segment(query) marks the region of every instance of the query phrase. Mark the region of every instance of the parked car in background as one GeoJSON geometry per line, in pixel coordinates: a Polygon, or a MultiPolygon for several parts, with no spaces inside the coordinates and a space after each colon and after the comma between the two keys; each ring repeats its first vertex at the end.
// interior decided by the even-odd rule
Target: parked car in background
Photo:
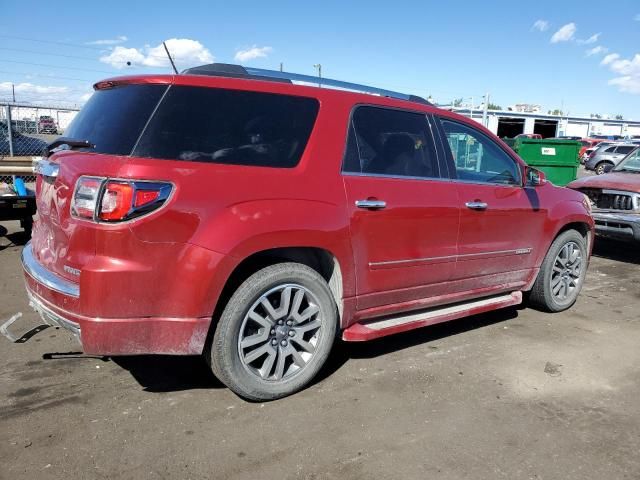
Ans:
{"type": "Polygon", "coordinates": [[[514,138],[522,138],[537,139],[541,139],[543,138],[542,135],[538,134],[527,134],[523,133],[515,136],[514,138]]]}
{"type": "Polygon", "coordinates": [[[596,232],[597,234],[619,239],[640,242],[640,148],[637,148],[608,173],[600,176],[584,177],[571,183],[568,187],[579,191],[587,195],[592,203],[596,232]]]}
{"type": "Polygon", "coordinates": [[[38,124],[37,125],[38,129],[38,133],[57,134],[58,130],[56,124],[54,120],[51,116],[40,116],[38,120],[38,124]]]}
{"type": "MultiPolygon", "coordinates": [[[[27,136],[12,130],[12,144],[14,156],[40,156],[47,144],[48,143],[36,138],[27,136]]],[[[6,156],[10,155],[10,148],[6,122],[0,122],[0,156],[6,156]]]]}
{"type": "Polygon", "coordinates": [[[582,164],[588,157],[587,150],[591,149],[604,141],[600,139],[583,138],[579,140],[582,146],[579,152],[579,158],[582,164]]]}
{"type": "Polygon", "coordinates": [[[525,291],[532,306],[555,313],[572,307],[584,282],[592,244],[593,222],[585,195],[547,182],[543,173],[526,165],[507,145],[474,120],[437,108],[421,98],[377,89],[345,83],[322,78],[323,88],[315,87],[316,77],[295,75],[308,86],[282,81],[284,73],[215,64],[192,68],[179,75],[142,75],[103,80],[65,134],[48,148],[63,147],[36,164],[38,215],[31,240],[21,254],[30,302],[45,320],[76,333],[86,354],[113,355],[152,354],[203,355],[218,378],[237,394],[252,400],[270,400],[296,392],[309,383],[326,361],[337,335],[346,341],[363,341],[520,303],[525,291]]]}
{"type": "Polygon", "coordinates": [[[622,135],[591,135],[591,138],[597,139],[610,140],[616,141],[620,140],[624,140],[622,135]]]}
{"type": "Polygon", "coordinates": [[[631,152],[638,148],[638,145],[625,143],[614,143],[610,145],[606,145],[596,149],[585,162],[585,169],[594,171],[598,176],[606,173],[616,165],[631,152]]]}

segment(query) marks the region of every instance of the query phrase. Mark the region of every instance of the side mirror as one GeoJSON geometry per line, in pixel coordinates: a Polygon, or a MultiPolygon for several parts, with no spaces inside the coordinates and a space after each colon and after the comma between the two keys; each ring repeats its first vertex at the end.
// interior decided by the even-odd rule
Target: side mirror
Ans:
{"type": "Polygon", "coordinates": [[[526,186],[530,186],[535,187],[541,186],[547,183],[546,175],[541,171],[531,167],[526,167],[526,171],[525,175],[526,181],[526,186]]]}

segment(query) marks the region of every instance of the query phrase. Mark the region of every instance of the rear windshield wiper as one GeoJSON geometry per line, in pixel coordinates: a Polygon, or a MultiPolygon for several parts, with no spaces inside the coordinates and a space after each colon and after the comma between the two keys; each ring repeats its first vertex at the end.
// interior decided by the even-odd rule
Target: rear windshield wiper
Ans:
{"type": "MultiPolygon", "coordinates": [[[[44,156],[48,156],[57,148],[66,146],[66,149],[85,148],[95,148],[95,145],[87,140],[82,140],[64,137],[60,137],[47,145],[44,152],[44,156]]],[[[59,149],[65,149],[64,147],[59,149]]]]}

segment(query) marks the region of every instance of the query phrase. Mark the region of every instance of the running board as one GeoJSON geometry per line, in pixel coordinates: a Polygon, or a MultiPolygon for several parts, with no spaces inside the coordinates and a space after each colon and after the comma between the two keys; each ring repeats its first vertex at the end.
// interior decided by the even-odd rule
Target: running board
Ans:
{"type": "Polygon", "coordinates": [[[433,308],[403,315],[389,316],[377,319],[369,320],[354,324],[343,331],[342,338],[346,341],[365,341],[426,326],[498,309],[520,304],[522,300],[522,293],[518,291],[509,294],[490,297],[459,303],[453,305],[433,308]]]}

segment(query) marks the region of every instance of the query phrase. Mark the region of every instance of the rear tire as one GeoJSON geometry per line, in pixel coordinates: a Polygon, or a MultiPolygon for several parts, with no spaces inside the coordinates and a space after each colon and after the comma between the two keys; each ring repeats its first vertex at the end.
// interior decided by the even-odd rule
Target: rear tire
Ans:
{"type": "Polygon", "coordinates": [[[602,175],[606,173],[607,173],[606,168],[609,165],[613,165],[609,162],[604,161],[599,163],[595,166],[594,170],[597,175],[602,175]]]}
{"type": "Polygon", "coordinates": [[[587,248],[585,238],[575,230],[566,230],[555,239],[546,255],[529,297],[530,304],[539,309],[550,312],[559,312],[570,308],[575,302],[582,287],[587,269],[587,248]]]}
{"type": "Polygon", "coordinates": [[[326,362],[335,339],[338,319],[337,307],[326,281],[314,270],[299,263],[281,263],[264,268],[255,273],[242,283],[229,300],[216,326],[213,337],[205,356],[218,379],[239,396],[249,400],[260,401],[274,400],[294,393],[307,386],[326,362]]]}

